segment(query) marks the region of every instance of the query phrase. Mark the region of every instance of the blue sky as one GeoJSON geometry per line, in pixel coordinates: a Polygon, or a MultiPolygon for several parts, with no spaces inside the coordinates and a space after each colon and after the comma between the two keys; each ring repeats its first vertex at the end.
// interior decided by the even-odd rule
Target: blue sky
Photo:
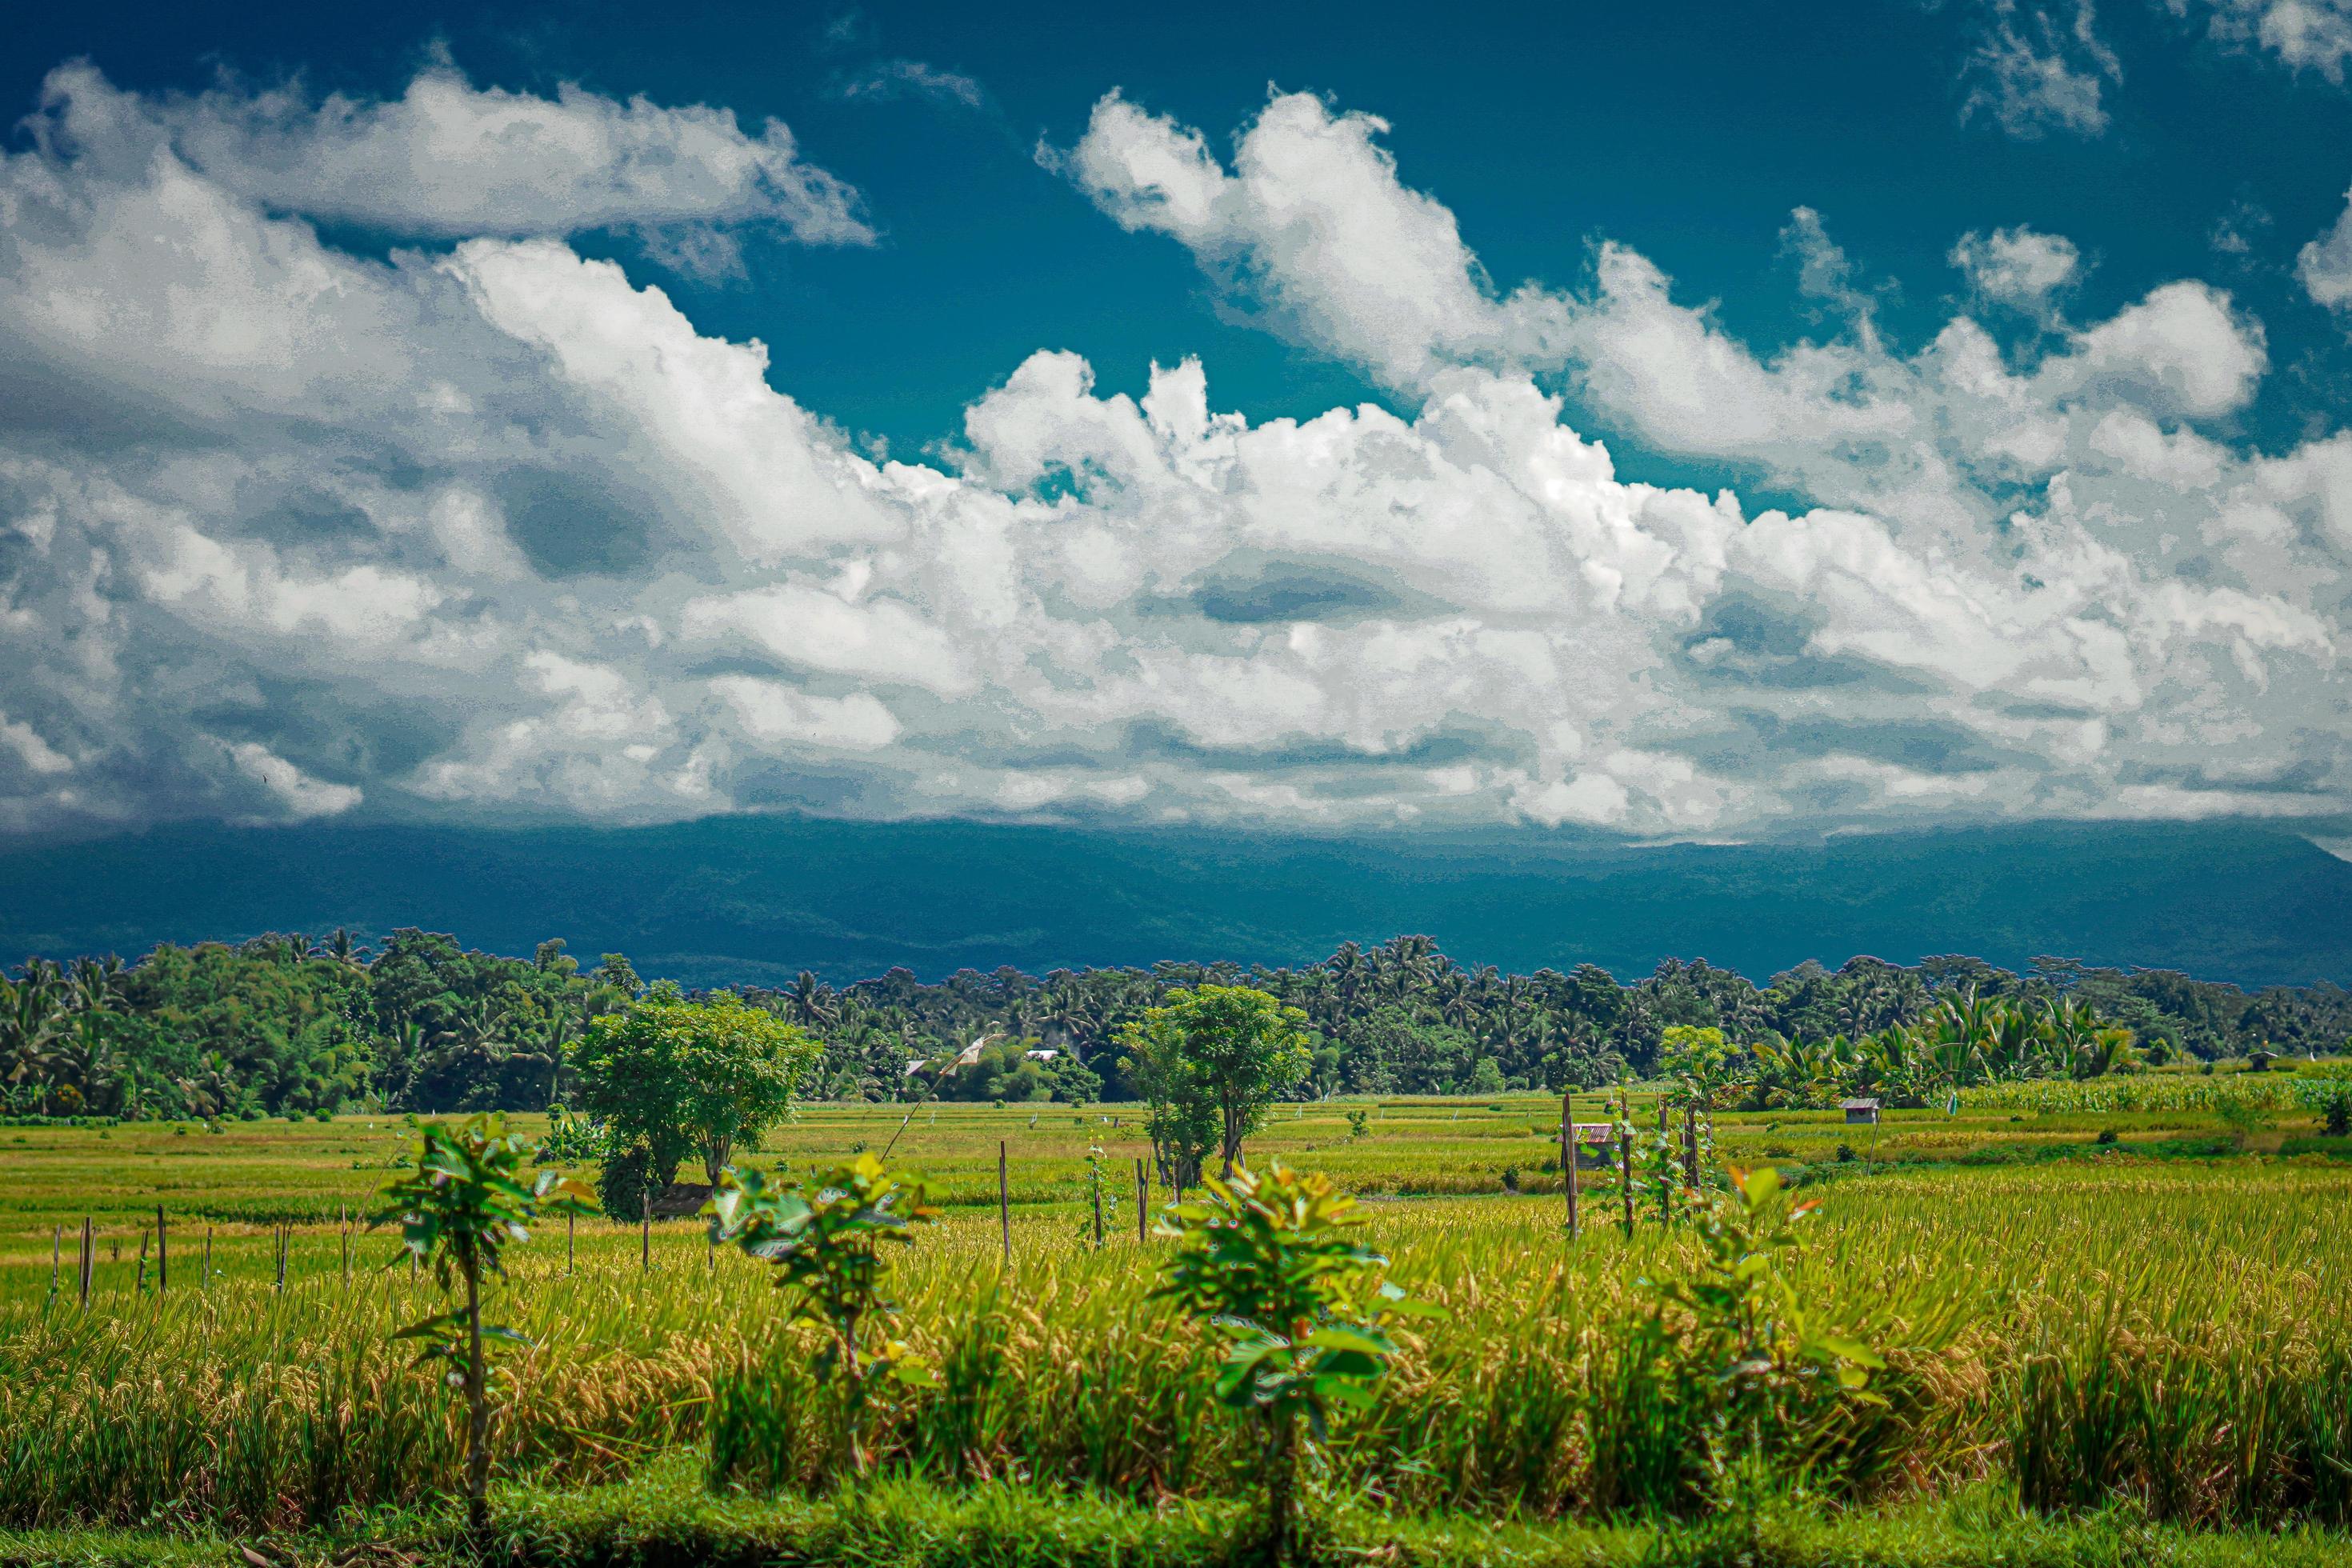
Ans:
{"type": "Polygon", "coordinates": [[[470,14],[92,6],[30,17],[4,45],[0,96],[35,117],[11,139],[0,283],[19,370],[0,382],[0,829],[88,831],[179,817],[662,820],[738,809],[1354,826],[1514,823],[1663,839],[2047,818],[2278,817],[2340,837],[2352,775],[2343,671],[2352,532],[2352,16],[2326,0],[1977,5],[1389,8],[503,7],[470,14]]]}

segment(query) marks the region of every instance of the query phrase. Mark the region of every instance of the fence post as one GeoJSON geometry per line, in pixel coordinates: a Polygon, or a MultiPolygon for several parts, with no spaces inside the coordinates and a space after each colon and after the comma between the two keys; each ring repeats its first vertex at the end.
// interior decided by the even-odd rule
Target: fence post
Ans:
{"type": "Polygon", "coordinates": [[[1009,1270],[1012,1259],[1010,1238],[1008,1161],[1006,1142],[1001,1140],[999,1164],[1000,1217],[1004,1263],[1009,1270]]]}
{"type": "Polygon", "coordinates": [[[1621,1128],[1620,1147],[1623,1226],[1626,1237],[1630,1241],[1634,1232],[1634,1211],[1633,1132],[1629,1093],[1621,1088],[1621,1128]]]}
{"type": "Polygon", "coordinates": [[[1579,1193],[1580,1183],[1572,1112],[1572,1091],[1563,1093],[1560,1141],[1560,1162],[1563,1176],[1568,1235],[1572,1241],[1580,1236],[1579,1193]]]}
{"type": "Polygon", "coordinates": [[[1139,1244],[1146,1243],[1147,1239],[1148,1182],[1144,1161],[1139,1157],[1135,1162],[1136,1196],[1136,1221],[1139,1244]]]}
{"type": "Polygon", "coordinates": [[[159,1203],[156,1212],[157,1276],[159,1295],[167,1292],[169,1280],[166,1220],[163,1207],[159,1203]]]}

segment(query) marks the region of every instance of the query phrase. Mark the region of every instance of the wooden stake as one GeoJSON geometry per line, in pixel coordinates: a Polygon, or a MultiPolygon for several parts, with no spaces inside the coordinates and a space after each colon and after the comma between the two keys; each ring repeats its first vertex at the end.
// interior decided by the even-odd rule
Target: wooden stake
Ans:
{"type": "Polygon", "coordinates": [[[135,1294],[144,1295],[147,1282],[149,1235],[147,1228],[142,1225],[140,1240],[135,1288],[135,1294]]]}
{"type": "Polygon", "coordinates": [[[163,1207],[159,1204],[156,1210],[157,1280],[159,1295],[167,1292],[169,1280],[166,1220],[163,1207]]]}
{"type": "Polygon", "coordinates": [[[1565,1194],[1567,1232],[1572,1241],[1580,1236],[1579,1197],[1580,1178],[1577,1166],[1575,1137],[1572,1112],[1572,1091],[1563,1094],[1561,1117],[1560,1158],[1565,1194]]]}
{"type": "Polygon", "coordinates": [[[641,1272],[650,1270],[650,1193],[648,1189],[641,1194],[641,1272]]]}
{"type": "Polygon", "coordinates": [[[1090,1167],[1093,1206],[1094,1234],[1095,1246],[1099,1250],[1104,1243],[1104,1222],[1100,1171],[1098,1164],[1090,1167]]]}
{"type": "Polygon", "coordinates": [[[1621,1109],[1623,1134],[1621,1138],[1621,1179],[1624,1231],[1628,1240],[1632,1238],[1634,1229],[1633,1163],[1630,1097],[1621,1089],[1621,1109]]]}
{"type": "Polygon", "coordinates": [[[79,1304],[86,1309],[90,1297],[94,1267],[95,1240],[89,1218],[86,1216],[82,1224],[79,1279],[79,1304]]]}
{"type": "Polygon", "coordinates": [[[208,1225],[205,1229],[202,1260],[203,1264],[199,1288],[208,1289],[213,1271],[211,1263],[213,1234],[213,1228],[208,1225]]]}
{"type": "Polygon", "coordinates": [[[1006,1142],[1000,1140],[999,1178],[1000,1193],[1000,1217],[1004,1262],[1009,1270],[1012,1259],[1010,1238],[1008,1161],[1006,1142]]]}
{"type": "Polygon", "coordinates": [[[1141,1157],[1135,1160],[1136,1202],[1136,1221],[1139,1244],[1147,1242],[1148,1182],[1145,1163],[1141,1157]]]}

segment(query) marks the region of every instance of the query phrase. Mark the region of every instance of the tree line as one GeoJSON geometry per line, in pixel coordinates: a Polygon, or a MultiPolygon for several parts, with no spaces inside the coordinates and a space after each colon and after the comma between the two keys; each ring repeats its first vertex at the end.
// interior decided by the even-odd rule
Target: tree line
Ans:
{"type": "MultiPolygon", "coordinates": [[[[2165,971],[2108,968],[2040,957],[2020,973],[1952,954],[1906,966],[1859,956],[1833,970],[1809,961],[1759,985],[1730,970],[1674,958],[1631,984],[1591,963],[1521,974],[1455,963],[1427,936],[1406,935],[1298,966],[1184,962],[1028,973],[1010,966],[926,982],[906,968],[837,987],[805,971],[789,987],[738,986],[740,1005],[798,1026],[814,1045],[801,1092],[826,1099],[1089,1101],[1148,1098],[1150,1061],[1127,1042],[1174,993],[1246,986],[1304,1016],[1298,1093],[1480,1093],[1596,1086],[1659,1071],[1669,1030],[1712,1029],[1745,1057],[1796,1077],[1827,1077],[1820,1058],[1931,1023],[1942,1004],[1965,997],[2042,1017],[2059,1004],[2086,1025],[2125,1030],[2147,1061],[2341,1049],[2352,1033],[2352,994],[2334,984],[2248,990],[2165,971]]],[[[362,1107],[432,1112],[545,1109],[577,1091],[579,1056],[593,1021],[641,1000],[649,988],[622,953],[585,965],[551,939],[525,959],[465,949],[450,936],[404,928],[372,948],[348,931],[158,947],[142,958],[31,959],[0,979],[0,1109],[16,1115],[225,1118],[318,1115],[362,1107]]]]}

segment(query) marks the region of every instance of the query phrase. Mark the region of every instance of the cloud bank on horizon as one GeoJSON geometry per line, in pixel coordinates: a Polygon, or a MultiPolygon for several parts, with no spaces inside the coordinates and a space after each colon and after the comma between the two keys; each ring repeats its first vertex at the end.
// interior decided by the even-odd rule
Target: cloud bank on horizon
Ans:
{"type": "MultiPolygon", "coordinates": [[[[51,73],[26,148],[0,167],[0,830],[423,812],[651,821],[742,809],[1312,825],[1535,823],[1654,837],[2039,818],[2338,817],[2352,810],[2352,725],[2343,671],[2352,549],[2352,430],[2264,452],[2231,430],[2273,363],[2264,327],[2209,281],[2169,281],[2100,321],[2069,313],[2084,258],[2069,238],[2021,226],[1952,237],[1966,309],[1914,349],[1890,342],[1828,216],[1799,208],[1784,237],[1824,333],[1760,356],[1638,251],[1604,241],[1577,287],[1496,286],[1440,199],[1402,183],[1380,120],[1307,93],[1275,93],[1230,144],[1111,90],[1074,143],[1039,152],[1115,223],[1181,246],[1234,310],[1389,387],[1409,416],[1370,405],[1257,423],[1221,411],[1198,360],[1154,368],[1145,396],[1102,394],[1082,359],[1041,348],[966,410],[961,435],[919,462],[876,457],[768,379],[764,347],[700,331],[656,281],[573,248],[582,235],[633,235],[657,269],[739,271],[747,229],[819,246],[872,242],[861,198],[771,121],[754,133],[724,109],[486,89],[437,62],[394,100],[310,99],[293,87],[142,96],[77,63],[51,73]],[[1738,466],[1802,509],[1641,482],[1569,421],[1586,408],[1657,452],[1738,466]],[[344,226],[393,239],[388,253],[337,244],[344,226]]],[[[2087,129],[2106,69],[2088,5],[2032,27],[1995,6],[1971,107],[2011,129],[2087,129]],[[2026,100],[2042,58],[2090,80],[2043,117],[2026,100]]],[[[2174,4],[2218,39],[2338,80],[2352,47],[2341,13],[2303,0],[2174,4]]],[[[2352,211],[2299,255],[2310,298],[2352,313],[2352,211]]]]}

